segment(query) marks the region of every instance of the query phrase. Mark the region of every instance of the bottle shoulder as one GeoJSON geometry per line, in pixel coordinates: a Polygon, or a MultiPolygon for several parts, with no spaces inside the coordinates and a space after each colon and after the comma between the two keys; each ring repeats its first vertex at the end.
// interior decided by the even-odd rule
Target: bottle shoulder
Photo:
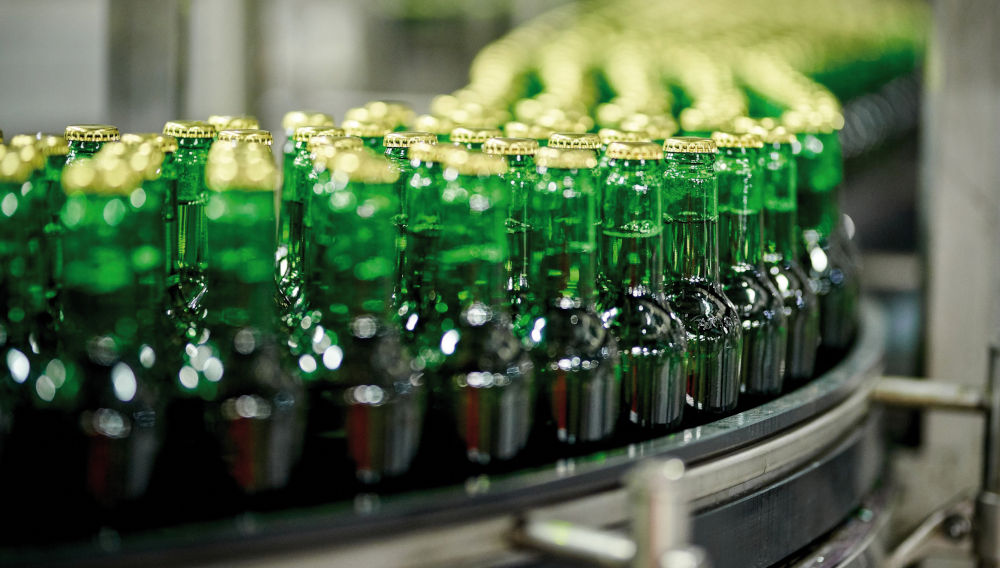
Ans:
{"type": "Polygon", "coordinates": [[[606,307],[601,314],[601,318],[605,325],[615,336],[622,351],[627,351],[636,347],[658,347],[678,351],[686,349],[684,324],[662,295],[657,297],[622,294],[605,302],[606,307]]]}
{"type": "Polygon", "coordinates": [[[766,271],[757,267],[746,267],[742,269],[732,269],[724,270],[722,279],[724,292],[744,318],[750,315],[770,311],[780,311],[782,304],[781,296],[766,271]]]}
{"type": "Polygon", "coordinates": [[[616,340],[605,326],[599,314],[593,309],[573,307],[575,308],[552,308],[534,320],[529,327],[528,337],[534,351],[550,358],[577,358],[585,360],[600,360],[617,356],[618,348],[616,340]]]}
{"type": "Polygon", "coordinates": [[[700,335],[716,335],[725,336],[739,334],[740,324],[739,312],[731,300],[727,297],[720,284],[704,280],[679,280],[667,284],[666,289],[667,300],[690,334],[697,332],[700,335]]]}

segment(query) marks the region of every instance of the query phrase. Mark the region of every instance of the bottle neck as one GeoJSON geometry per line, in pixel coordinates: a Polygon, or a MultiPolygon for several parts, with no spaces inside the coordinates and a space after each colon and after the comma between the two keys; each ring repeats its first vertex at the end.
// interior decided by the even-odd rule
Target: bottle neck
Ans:
{"type": "Polygon", "coordinates": [[[756,150],[740,148],[722,148],[715,167],[719,191],[719,203],[720,233],[726,245],[720,248],[720,265],[725,268],[741,268],[757,266],[761,261],[763,249],[762,244],[762,193],[759,187],[760,180],[759,157],[756,150]]]}
{"type": "Polygon", "coordinates": [[[821,240],[829,237],[839,222],[839,188],[843,175],[842,155],[839,140],[836,133],[801,134],[797,146],[796,162],[798,173],[798,215],[799,223],[803,231],[816,234],[821,240]]]}
{"type": "Polygon", "coordinates": [[[529,286],[536,298],[548,305],[562,305],[567,302],[575,306],[594,306],[596,299],[595,267],[596,263],[596,202],[594,172],[588,169],[566,169],[542,168],[538,183],[534,186],[528,199],[528,223],[529,286]]]}
{"type": "Polygon", "coordinates": [[[114,335],[128,345],[153,327],[160,316],[162,307],[164,235],[160,223],[162,203],[160,196],[139,187],[126,196],[77,193],[67,197],[61,216],[64,232],[62,240],[63,260],[62,288],[65,299],[62,303],[68,332],[87,336],[114,335]]]}
{"type": "Polygon", "coordinates": [[[395,186],[389,184],[371,184],[352,182],[311,199],[309,210],[310,222],[310,235],[306,245],[306,297],[311,310],[319,310],[323,322],[334,321],[342,323],[366,315],[382,320],[386,319],[388,302],[391,294],[395,267],[395,234],[388,229],[398,208],[395,186]]]}
{"type": "Polygon", "coordinates": [[[178,297],[176,301],[187,306],[196,302],[201,292],[201,284],[206,266],[206,222],[204,209],[208,198],[208,193],[204,178],[205,163],[212,140],[205,138],[178,138],[178,149],[174,152],[173,161],[174,179],[168,188],[170,207],[176,210],[176,230],[171,238],[169,257],[172,263],[167,283],[178,297]]]}
{"type": "Polygon", "coordinates": [[[764,210],[764,254],[766,262],[779,262],[783,260],[793,260],[798,258],[797,185],[797,168],[790,144],[768,144],[763,148],[761,164],[764,210]]]}
{"type": "Polygon", "coordinates": [[[281,198],[282,203],[295,202],[302,202],[307,196],[306,185],[309,176],[313,168],[311,154],[305,141],[296,141],[291,152],[284,155],[283,164],[281,198]]]}
{"type": "Polygon", "coordinates": [[[231,190],[222,192],[211,192],[206,210],[208,220],[207,235],[210,242],[207,264],[207,288],[204,304],[208,311],[207,322],[209,326],[250,327],[270,330],[276,316],[274,270],[274,191],[251,191],[231,190]]]}
{"type": "Polygon", "coordinates": [[[664,177],[663,221],[666,227],[667,275],[670,280],[695,279],[717,282],[719,277],[718,232],[718,183],[714,169],[716,159],[714,154],[678,153],[667,153],[664,177]]]}
{"type": "Polygon", "coordinates": [[[661,181],[658,176],[660,161],[609,159],[608,173],[602,189],[600,231],[600,269],[603,288],[613,295],[626,294],[633,296],[660,295],[663,291],[663,239],[661,181]]]}
{"type": "Polygon", "coordinates": [[[68,152],[64,160],[64,164],[67,165],[79,159],[91,157],[99,151],[104,144],[103,142],[81,141],[68,141],[68,152]]]}

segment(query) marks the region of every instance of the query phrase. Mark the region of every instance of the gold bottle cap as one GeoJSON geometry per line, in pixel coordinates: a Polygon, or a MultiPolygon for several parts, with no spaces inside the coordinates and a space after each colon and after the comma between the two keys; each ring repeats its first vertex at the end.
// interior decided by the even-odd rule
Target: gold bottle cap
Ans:
{"type": "Polygon", "coordinates": [[[597,134],[589,133],[561,132],[556,132],[549,137],[548,146],[555,148],[574,149],[597,149],[601,147],[601,139],[597,134]]]}
{"type": "Polygon", "coordinates": [[[33,144],[16,146],[12,145],[5,147],[5,151],[0,156],[0,182],[11,183],[24,183],[36,169],[43,167],[44,163],[44,157],[37,145],[33,144]]]}
{"type": "Polygon", "coordinates": [[[270,145],[274,142],[272,135],[269,131],[256,129],[228,129],[218,132],[217,140],[228,142],[239,142],[270,145]]]}
{"type": "Polygon", "coordinates": [[[171,136],[154,133],[124,133],[120,141],[125,144],[132,145],[139,145],[145,143],[151,144],[162,152],[167,153],[176,151],[178,147],[177,139],[171,136]]]}
{"type": "Polygon", "coordinates": [[[507,172],[507,162],[501,157],[472,151],[474,152],[450,152],[443,156],[445,167],[456,170],[459,175],[476,176],[487,176],[500,175],[507,172]]]}
{"type": "Polygon", "coordinates": [[[554,168],[559,169],[591,169],[597,166],[598,162],[596,154],[593,150],[577,150],[546,147],[539,149],[535,156],[535,162],[538,167],[554,168]]]}
{"type": "Polygon", "coordinates": [[[34,136],[26,134],[20,134],[13,136],[7,144],[9,146],[14,147],[33,146],[37,145],[38,139],[34,136]]]}
{"type": "Polygon", "coordinates": [[[418,143],[424,143],[433,144],[437,142],[437,136],[431,132],[411,131],[403,131],[399,132],[391,132],[385,135],[383,139],[383,145],[388,148],[408,148],[418,143]]]}
{"type": "Polygon", "coordinates": [[[528,124],[523,122],[511,121],[504,124],[504,133],[506,137],[529,138],[539,141],[548,141],[549,137],[556,131],[547,126],[536,124],[528,124]]]}
{"type": "Polygon", "coordinates": [[[814,111],[810,112],[794,110],[784,112],[781,118],[781,123],[789,132],[807,134],[826,134],[834,132],[842,128],[844,123],[843,115],[836,111],[828,112],[814,111]]]}
{"type": "Polygon", "coordinates": [[[502,136],[502,132],[498,129],[494,128],[473,128],[464,126],[460,126],[453,129],[450,134],[450,141],[458,143],[483,143],[490,138],[502,136]]]}
{"type": "Polygon", "coordinates": [[[331,127],[335,125],[333,116],[329,114],[317,111],[304,110],[288,111],[282,119],[282,127],[285,132],[292,132],[299,127],[304,126],[329,126],[331,127]]]}
{"type": "Polygon", "coordinates": [[[44,156],[64,156],[68,154],[69,147],[65,137],[61,135],[38,133],[38,145],[41,151],[44,156]]]}
{"type": "Polygon", "coordinates": [[[694,137],[675,137],[667,139],[664,143],[663,148],[663,152],[674,153],[701,153],[714,154],[718,152],[715,142],[708,138],[694,137]]]}
{"type": "Polygon", "coordinates": [[[376,121],[384,121],[397,126],[407,126],[413,123],[415,113],[412,107],[407,103],[401,101],[381,100],[370,101],[363,106],[368,112],[369,118],[376,121]]]}
{"type": "Polygon", "coordinates": [[[342,127],[346,135],[364,138],[381,138],[392,131],[392,127],[382,122],[377,122],[354,120],[346,120],[342,123],[342,127]]]}
{"type": "Polygon", "coordinates": [[[607,147],[606,154],[608,158],[614,159],[637,160],[661,160],[663,157],[660,146],[652,142],[622,141],[610,143],[607,147]]]}
{"type": "Polygon", "coordinates": [[[259,121],[256,117],[249,115],[241,115],[237,116],[229,115],[212,115],[208,117],[207,122],[215,127],[216,131],[220,131],[230,129],[260,129],[259,121]]]}
{"type": "Polygon", "coordinates": [[[308,150],[314,153],[323,148],[328,147],[332,148],[337,151],[346,150],[356,150],[364,148],[364,142],[361,138],[350,136],[343,136],[322,134],[315,136],[308,141],[307,146],[308,150]]]}
{"type": "Polygon", "coordinates": [[[334,180],[342,175],[344,180],[355,183],[378,184],[391,184],[396,182],[400,175],[399,169],[389,160],[382,156],[376,156],[365,150],[346,150],[327,156],[316,162],[319,168],[329,170],[334,180]]]}
{"type": "Polygon", "coordinates": [[[505,156],[510,155],[535,155],[539,147],[538,141],[532,138],[506,137],[493,137],[484,142],[482,148],[483,152],[488,154],[505,156]]]}
{"type": "Polygon", "coordinates": [[[216,191],[242,190],[255,191],[275,191],[278,180],[278,171],[269,148],[265,145],[258,143],[219,140],[211,145],[206,163],[205,174],[206,183],[209,188],[216,191]]]}
{"type": "Polygon", "coordinates": [[[429,132],[439,135],[448,135],[454,127],[454,123],[450,119],[429,114],[424,114],[416,117],[413,122],[414,129],[418,131],[429,132]]]}
{"type": "Polygon", "coordinates": [[[777,144],[788,145],[796,142],[796,136],[781,126],[778,126],[761,134],[762,141],[766,144],[777,144]]]}
{"type": "Polygon", "coordinates": [[[182,120],[176,120],[165,123],[162,133],[177,138],[192,138],[197,139],[214,138],[216,134],[215,128],[210,124],[204,121],[182,120]]]}
{"type": "Polygon", "coordinates": [[[633,131],[643,132],[649,136],[652,140],[664,140],[672,136],[677,133],[678,127],[677,123],[671,117],[664,115],[650,115],[639,113],[635,113],[623,119],[620,125],[621,129],[633,131]]]}
{"type": "Polygon", "coordinates": [[[711,138],[717,148],[763,148],[763,143],[758,135],[752,134],[744,134],[738,135],[726,132],[717,132],[712,133],[711,138]]]}
{"type": "Polygon", "coordinates": [[[296,142],[307,142],[318,136],[345,136],[344,130],[340,128],[325,126],[301,126],[296,128],[292,136],[292,140],[296,142]]]}
{"type": "Polygon", "coordinates": [[[612,142],[621,141],[631,141],[650,142],[650,138],[646,133],[612,128],[602,128],[597,132],[602,144],[607,145],[612,142]]]}
{"type": "Polygon", "coordinates": [[[102,142],[116,141],[121,137],[117,127],[109,125],[82,124],[80,125],[70,125],[65,128],[64,136],[67,141],[102,142]]]}

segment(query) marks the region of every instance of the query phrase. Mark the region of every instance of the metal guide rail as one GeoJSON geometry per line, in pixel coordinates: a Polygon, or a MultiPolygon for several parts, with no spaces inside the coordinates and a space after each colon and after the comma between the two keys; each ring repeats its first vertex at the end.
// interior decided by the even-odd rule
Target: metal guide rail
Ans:
{"type": "Polygon", "coordinates": [[[641,553],[623,531],[641,505],[629,504],[630,494],[623,481],[649,458],[673,458],[683,472],[674,490],[680,537],[688,538],[687,509],[691,511],[690,535],[716,567],[768,566],[792,554],[840,524],[856,508],[881,475],[884,462],[877,412],[869,412],[870,393],[879,374],[883,350],[884,324],[877,308],[864,306],[859,339],[843,361],[821,377],[773,401],[712,423],[594,455],[562,460],[550,466],[510,474],[469,479],[465,485],[385,496],[360,496],[353,502],[274,513],[249,513],[226,521],[184,526],[135,535],[102,534],[94,542],[23,553],[0,551],[0,558],[25,563],[127,565],[143,564],[208,565],[225,560],[226,565],[255,566],[279,562],[297,565],[350,566],[430,566],[504,563],[537,558],[539,550],[611,565],[629,565],[641,553]]]}

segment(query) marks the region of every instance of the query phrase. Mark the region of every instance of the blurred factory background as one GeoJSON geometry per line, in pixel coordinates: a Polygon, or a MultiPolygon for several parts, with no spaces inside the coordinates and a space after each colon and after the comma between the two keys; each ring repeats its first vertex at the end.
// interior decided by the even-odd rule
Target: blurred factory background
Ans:
{"type": "MultiPolygon", "coordinates": [[[[67,123],[111,123],[126,131],[158,131],[167,118],[203,118],[213,113],[257,115],[263,127],[278,130],[282,113],[292,108],[312,108],[332,112],[339,120],[346,109],[376,98],[405,99],[424,112],[432,96],[459,88],[466,82],[468,66],[477,51],[512,27],[567,0],[32,0],[0,0],[0,125],[6,133],[61,130],[67,123]]],[[[1000,5],[991,0],[964,3],[935,1],[932,50],[926,76],[908,78],[853,104],[854,124],[849,120],[843,135],[867,151],[847,162],[844,210],[852,217],[866,262],[865,283],[888,311],[892,328],[886,373],[929,376],[980,385],[986,373],[986,346],[996,334],[997,249],[1000,178],[996,156],[1000,95],[1000,41],[991,26],[1000,22],[1000,5]],[[866,123],[864,117],[886,117],[893,127],[882,132],[885,121],[866,123]]],[[[901,513],[918,516],[964,487],[976,484],[979,425],[976,418],[937,416],[922,423],[909,414],[892,424],[900,441],[913,445],[924,442],[924,451],[904,454],[899,468],[908,498],[901,513]]]]}

